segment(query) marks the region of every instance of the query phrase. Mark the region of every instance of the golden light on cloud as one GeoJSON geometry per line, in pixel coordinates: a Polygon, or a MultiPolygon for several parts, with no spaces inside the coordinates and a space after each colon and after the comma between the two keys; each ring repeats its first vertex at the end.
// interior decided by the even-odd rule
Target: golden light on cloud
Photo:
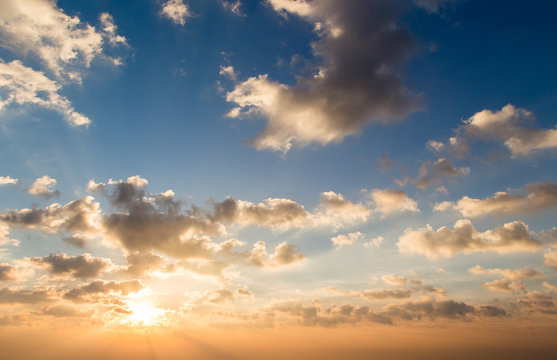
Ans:
{"type": "Polygon", "coordinates": [[[136,327],[149,326],[156,326],[165,325],[167,321],[165,316],[166,310],[158,308],[152,305],[149,300],[130,300],[128,305],[132,313],[126,317],[123,321],[124,324],[136,327]]]}

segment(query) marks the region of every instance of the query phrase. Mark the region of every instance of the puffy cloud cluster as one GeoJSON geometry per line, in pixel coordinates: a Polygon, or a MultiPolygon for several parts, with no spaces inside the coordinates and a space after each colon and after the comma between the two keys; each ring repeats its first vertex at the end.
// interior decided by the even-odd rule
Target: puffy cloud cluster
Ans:
{"type": "MultiPolygon", "coordinates": [[[[510,150],[512,157],[525,156],[540,150],[557,148],[557,129],[544,129],[533,126],[534,116],[530,111],[508,104],[498,111],[487,110],[483,110],[475,114],[465,121],[456,131],[456,135],[448,140],[448,148],[460,154],[466,152],[469,147],[468,142],[472,139],[481,139],[487,141],[499,141],[504,143],[506,147],[510,150]]],[[[436,141],[437,144],[444,144],[436,141]]],[[[439,150],[443,147],[439,145],[439,150]]]]}
{"type": "Polygon", "coordinates": [[[369,192],[369,195],[374,205],[374,211],[379,213],[384,216],[396,213],[405,212],[419,212],[418,206],[415,200],[411,199],[403,190],[393,189],[388,189],[382,190],[376,189],[369,192]]]}
{"type": "Polygon", "coordinates": [[[0,263],[0,281],[9,281],[16,280],[17,278],[16,272],[16,268],[10,264],[0,263]]]}
{"type": "Polygon", "coordinates": [[[320,0],[315,1],[267,0],[271,7],[283,15],[290,13],[314,24],[319,39],[311,44],[315,60],[313,76],[299,77],[295,87],[270,80],[266,74],[250,78],[238,84],[226,96],[226,100],[237,105],[228,115],[232,117],[259,116],[267,120],[266,128],[251,141],[257,149],[287,152],[293,145],[304,146],[313,143],[324,145],[342,141],[345,137],[359,132],[364,124],[374,122],[386,123],[401,119],[408,113],[418,108],[418,102],[401,83],[400,68],[413,50],[414,44],[409,31],[396,26],[396,20],[404,13],[405,5],[403,1],[356,0],[350,1],[320,0]]]}
{"type": "Polygon", "coordinates": [[[463,216],[470,217],[477,217],[489,215],[513,215],[521,213],[527,214],[531,214],[543,211],[552,208],[557,207],[557,185],[550,183],[536,183],[525,185],[526,194],[522,194],[512,195],[506,192],[496,192],[494,196],[483,199],[476,199],[465,196],[455,203],[448,202],[437,204],[434,209],[441,210],[452,208],[460,212],[463,216]]]}
{"type": "Polygon", "coordinates": [[[89,196],[72,201],[62,206],[56,203],[50,205],[43,209],[36,208],[30,209],[6,210],[0,214],[0,229],[3,225],[7,230],[4,234],[0,233],[6,237],[9,235],[9,230],[15,228],[23,229],[27,228],[34,229],[39,229],[47,233],[60,233],[67,232],[88,235],[98,234],[99,231],[100,211],[99,203],[95,202],[93,197],[89,196]]]}
{"type": "Polygon", "coordinates": [[[192,16],[188,5],[183,2],[183,0],[168,0],[162,4],[161,13],[162,15],[170,20],[174,23],[180,25],[185,25],[187,19],[192,16]]]}
{"type": "Polygon", "coordinates": [[[324,309],[319,301],[314,301],[312,305],[305,305],[300,302],[286,302],[277,304],[267,309],[265,314],[272,314],[276,321],[280,313],[288,316],[286,320],[293,320],[305,326],[333,327],[345,324],[359,324],[372,323],[393,324],[397,321],[419,321],[425,319],[431,320],[440,319],[448,319],[468,321],[476,317],[502,317],[507,316],[507,312],[503,309],[495,306],[481,305],[475,307],[462,302],[451,300],[422,299],[415,301],[408,301],[390,304],[376,310],[366,306],[360,306],[348,304],[334,305],[324,309]]]}
{"type": "Polygon", "coordinates": [[[120,58],[107,56],[104,51],[107,44],[111,46],[121,45],[127,46],[125,38],[117,34],[117,28],[111,16],[105,13],[101,14],[99,28],[81,22],[77,16],[68,16],[50,0],[31,0],[27,1],[2,1],[0,7],[0,45],[18,55],[25,57],[32,56],[39,59],[45,68],[45,73],[26,66],[20,59],[7,63],[0,61],[0,88],[2,92],[0,99],[0,109],[12,105],[35,105],[59,112],[71,126],[87,125],[91,122],[87,117],[75,111],[69,100],[59,94],[62,85],[69,81],[81,82],[83,70],[89,67],[94,58],[103,58],[115,64],[122,63],[120,58]]]}
{"type": "Polygon", "coordinates": [[[346,246],[351,246],[362,238],[362,236],[361,232],[353,232],[355,233],[350,233],[346,235],[342,235],[342,234],[331,238],[331,241],[334,246],[336,250],[339,250],[346,246]]]}
{"type": "Polygon", "coordinates": [[[31,186],[28,191],[29,194],[42,197],[48,199],[54,197],[58,197],[61,193],[55,189],[56,183],[57,185],[57,180],[47,175],[36,179],[31,186]]]}
{"type": "Polygon", "coordinates": [[[419,176],[415,179],[412,180],[416,187],[420,189],[425,189],[433,185],[439,184],[444,178],[454,178],[459,176],[468,175],[471,170],[467,167],[456,168],[447,158],[443,157],[434,162],[424,162],[419,169],[419,176]]]}
{"type": "Polygon", "coordinates": [[[111,267],[112,263],[109,259],[94,257],[87,253],[77,256],[69,256],[64,253],[59,254],[53,254],[43,257],[34,257],[29,259],[30,262],[43,268],[55,275],[67,275],[76,279],[84,279],[96,277],[100,275],[111,267]]]}
{"type": "Polygon", "coordinates": [[[296,246],[284,242],[278,245],[274,248],[274,252],[269,256],[266,251],[266,246],[264,242],[258,240],[254,246],[248,257],[248,263],[257,267],[274,267],[292,264],[304,260],[306,256],[298,250],[296,246]]]}
{"type": "Polygon", "coordinates": [[[538,251],[542,246],[541,242],[531,236],[527,225],[520,221],[509,222],[500,227],[482,233],[477,231],[469,220],[461,219],[456,222],[453,229],[444,226],[435,231],[431,226],[415,230],[408,228],[399,238],[397,245],[401,253],[412,254],[422,254],[431,259],[447,258],[459,253],[472,253],[482,251],[495,251],[500,253],[524,251],[538,251]]]}
{"type": "Polygon", "coordinates": [[[11,184],[15,184],[19,183],[19,180],[14,178],[12,178],[9,176],[0,176],[0,186],[5,185],[11,184]]]}
{"type": "Polygon", "coordinates": [[[539,292],[535,291],[533,292],[527,292],[523,297],[518,299],[514,304],[516,306],[520,309],[528,312],[533,313],[547,315],[557,315],[557,299],[551,294],[546,294],[539,292]]]}
{"type": "Polygon", "coordinates": [[[100,298],[106,295],[114,294],[123,295],[123,296],[138,292],[144,288],[144,286],[142,282],[138,280],[120,281],[122,282],[115,281],[95,280],[96,281],[81,285],[76,288],[67,291],[63,294],[63,298],[69,300],[76,302],[98,302],[100,298]]]}

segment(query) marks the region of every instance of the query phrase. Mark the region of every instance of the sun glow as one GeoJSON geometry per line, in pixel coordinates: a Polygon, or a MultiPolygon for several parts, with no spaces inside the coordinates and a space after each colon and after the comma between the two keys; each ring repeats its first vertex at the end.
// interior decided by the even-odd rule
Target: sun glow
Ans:
{"type": "Polygon", "coordinates": [[[133,326],[160,326],[166,324],[165,310],[154,306],[148,301],[136,301],[130,300],[128,304],[129,309],[131,312],[124,321],[124,323],[133,326]]]}

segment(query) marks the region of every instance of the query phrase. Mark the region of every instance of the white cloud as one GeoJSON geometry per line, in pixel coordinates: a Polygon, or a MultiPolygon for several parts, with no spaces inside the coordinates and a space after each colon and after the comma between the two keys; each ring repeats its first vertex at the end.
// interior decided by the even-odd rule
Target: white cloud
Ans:
{"type": "Polygon", "coordinates": [[[353,232],[355,233],[350,233],[346,235],[339,235],[335,237],[332,237],[331,240],[332,244],[334,245],[336,250],[340,250],[341,248],[346,246],[350,246],[354,244],[362,238],[362,236],[361,232],[353,232]]]}
{"type": "Polygon", "coordinates": [[[536,270],[531,268],[515,269],[499,269],[501,268],[486,269],[478,265],[468,270],[471,273],[475,275],[492,274],[500,275],[509,280],[516,280],[528,278],[541,278],[545,276],[542,272],[536,270]]]}
{"type": "Polygon", "coordinates": [[[374,247],[378,247],[383,243],[384,239],[382,236],[379,236],[372,239],[368,242],[363,243],[363,246],[367,248],[374,247]]]}
{"type": "Polygon", "coordinates": [[[10,184],[15,184],[19,183],[19,180],[14,178],[12,178],[9,176],[0,176],[0,186],[10,184]]]}
{"type": "Polygon", "coordinates": [[[185,25],[187,19],[192,16],[188,5],[183,2],[183,0],[167,0],[162,6],[161,10],[161,14],[171,20],[174,24],[185,25]]]}
{"type": "Polygon", "coordinates": [[[524,214],[531,214],[543,211],[557,206],[557,185],[549,183],[535,183],[524,186],[527,194],[512,195],[506,192],[496,192],[494,196],[483,199],[476,199],[465,196],[456,202],[452,207],[459,212],[464,216],[469,217],[477,217],[489,215],[512,215],[521,213],[524,214]]]}
{"type": "Polygon", "coordinates": [[[557,251],[552,251],[550,250],[544,254],[544,264],[551,267],[556,270],[557,270],[557,251]]]}
{"type": "Polygon", "coordinates": [[[0,97],[0,110],[4,109],[11,105],[30,105],[42,107],[60,113],[71,126],[79,126],[88,125],[90,122],[89,118],[75,111],[72,105],[68,99],[58,93],[61,87],[57,82],[50,79],[43,73],[32,69],[23,65],[21,61],[17,60],[7,63],[0,60],[0,89],[4,90],[0,97]]]}
{"type": "Polygon", "coordinates": [[[450,145],[453,150],[458,153],[462,153],[468,150],[468,140],[476,138],[488,141],[499,141],[504,143],[506,147],[510,150],[512,157],[525,156],[540,150],[557,148],[557,129],[546,129],[538,128],[533,126],[534,116],[530,111],[508,104],[498,111],[487,110],[483,110],[475,114],[465,121],[463,125],[456,130],[456,136],[450,139],[450,145]]]}
{"type": "Polygon", "coordinates": [[[59,196],[60,193],[55,188],[57,181],[46,174],[45,176],[36,179],[28,191],[29,194],[46,198],[49,198],[59,196]]]}
{"type": "Polygon", "coordinates": [[[417,202],[409,197],[403,190],[391,189],[382,190],[376,189],[369,192],[369,193],[374,205],[374,211],[384,215],[390,215],[395,213],[408,212],[419,212],[417,202]]]}
{"type": "Polygon", "coordinates": [[[412,254],[422,254],[431,259],[448,258],[459,253],[470,253],[486,251],[495,251],[501,253],[525,251],[531,252],[540,250],[542,244],[531,235],[527,225],[520,221],[507,223],[500,227],[482,233],[477,231],[469,220],[461,219],[456,222],[453,229],[444,226],[435,231],[431,226],[415,230],[409,228],[400,236],[397,245],[401,253],[412,254]]]}

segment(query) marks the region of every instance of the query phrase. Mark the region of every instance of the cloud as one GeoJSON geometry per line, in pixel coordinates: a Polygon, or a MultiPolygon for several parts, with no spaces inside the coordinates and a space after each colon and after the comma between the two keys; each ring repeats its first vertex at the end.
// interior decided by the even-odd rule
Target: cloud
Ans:
{"type": "Polygon", "coordinates": [[[224,9],[238,16],[242,16],[243,15],[240,9],[241,4],[241,0],[234,1],[230,1],[220,0],[220,3],[224,9]]]}
{"type": "Polygon", "coordinates": [[[249,298],[253,297],[253,293],[245,288],[239,288],[235,290],[231,290],[223,288],[219,289],[212,290],[196,293],[191,294],[189,299],[186,303],[186,309],[191,311],[191,307],[197,305],[197,306],[207,304],[217,304],[228,303],[237,300],[242,299],[249,298]]]}
{"type": "Polygon", "coordinates": [[[474,139],[480,139],[486,141],[494,141],[503,142],[505,146],[509,149],[513,158],[521,156],[526,156],[538,151],[557,148],[557,129],[545,129],[534,127],[534,115],[528,110],[516,107],[511,104],[508,104],[498,111],[483,110],[475,114],[466,120],[460,127],[456,129],[456,135],[449,139],[448,145],[450,149],[458,154],[462,155],[469,150],[468,141],[474,139]]]}
{"type": "Polygon", "coordinates": [[[457,168],[446,158],[442,157],[433,163],[429,161],[422,164],[419,170],[419,177],[412,180],[416,187],[420,189],[425,189],[433,185],[438,184],[446,178],[455,178],[459,176],[469,175],[470,169],[466,167],[457,168]]]}
{"type": "Polygon", "coordinates": [[[520,281],[513,281],[506,279],[499,279],[501,280],[496,280],[483,284],[483,288],[484,287],[492,291],[501,292],[511,292],[516,291],[525,292],[527,291],[525,285],[520,281]]]}
{"type": "Polygon", "coordinates": [[[500,227],[481,233],[477,231],[469,220],[461,219],[456,222],[453,229],[444,226],[435,231],[431,226],[415,230],[408,228],[399,238],[397,245],[401,253],[410,254],[421,254],[431,259],[448,258],[460,253],[466,254],[484,251],[495,251],[501,253],[525,251],[531,252],[540,250],[542,244],[530,235],[527,225],[520,221],[509,222],[500,227]]]}
{"type": "Polygon", "coordinates": [[[57,183],[55,179],[47,175],[36,179],[28,191],[29,194],[42,197],[48,199],[53,197],[57,197],[61,194],[59,191],[54,189],[57,183]]]}
{"type": "Polygon", "coordinates": [[[557,270],[557,252],[549,250],[549,251],[544,254],[544,264],[551,267],[556,270],[557,270]]]}
{"type": "Polygon", "coordinates": [[[19,183],[19,180],[17,179],[12,178],[9,176],[0,176],[0,186],[10,184],[15,184],[19,183]]]}
{"type": "Polygon", "coordinates": [[[363,243],[363,246],[367,248],[374,247],[378,247],[383,243],[384,239],[382,236],[379,236],[372,239],[368,242],[363,243]]]}
{"type": "Polygon", "coordinates": [[[557,301],[553,295],[540,293],[540,292],[535,291],[533,292],[529,292],[523,297],[517,300],[514,304],[520,309],[522,309],[532,313],[535,313],[547,315],[553,315],[557,314],[557,301]]]}
{"type": "Polygon", "coordinates": [[[15,267],[11,265],[3,263],[0,263],[0,281],[12,281],[17,279],[17,275],[15,267]]]}
{"type": "Polygon", "coordinates": [[[545,276],[542,272],[536,270],[531,268],[515,269],[502,269],[498,268],[488,269],[482,267],[478,265],[467,270],[474,275],[493,274],[500,275],[509,280],[530,279],[541,278],[545,276]]]}
{"type": "Polygon", "coordinates": [[[253,250],[250,253],[248,259],[248,263],[257,267],[277,267],[292,264],[304,260],[306,256],[294,246],[285,242],[281,243],[274,248],[274,253],[270,255],[267,254],[266,249],[266,243],[259,241],[254,244],[253,250]]]}
{"type": "Polygon", "coordinates": [[[305,77],[299,76],[296,85],[290,86],[269,79],[267,74],[252,77],[238,84],[226,96],[227,101],[237,106],[227,115],[233,117],[258,116],[266,119],[267,123],[265,129],[250,141],[258,150],[265,150],[286,152],[294,145],[302,147],[312,143],[323,145],[340,142],[347,136],[359,133],[366,123],[388,123],[402,119],[408,113],[417,109],[419,102],[402,84],[400,69],[413,50],[414,42],[408,31],[395,25],[405,8],[402,1],[385,2],[376,0],[344,1],[323,0],[315,1],[267,0],[268,4],[276,11],[282,14],[290,13],[314,24],[319,39],[311,44],[315,61],[313,74],[305,77]]]}
{"type": "Polygon", "coordinates": [[[331,238],[331,241],[337,251],[341,249],[342,247],[347,246],[351,246],[362,238],[362,236],[361,232],[353,232],[355,233],[350,233],[346,235],[340,235],[331,238]]]}
{"type": "Polygon", "coordinates": [[[383,275],[381,279],[382,279],[382,281],[389,285],[394,286],[402,287],[406,285],[408,281],[407,278],[396,274],[391,274],[387,275],[383,275]]]}
{"type": "Polygon", "coordinates": [[[282,230],[308,228],[327,226],[339,228],[367,221],[372,211],[362,204],[355,204],[346,199],[340,194],[330,191],[320,193],[320,202],[313,212],[307,211],[304,206],[290,199],[271,198],[256,204],[248,201],[238,200],[230,197],[219,203],[212,200],[213,211],[212,218],[216,221],[223,221],[236,223],[242,226],[262,226],[282,230]]]}
{"type": "Polygon", "coordinates": [[[67,275],[77,279],[84,279],[96,277],[103,273],[111,267],[112,263],[109,259],[94,257],[87,253],[77,256],[69,256],[63,252],[59,254],[53,254],[43,257],[34,257],[29,259],[30,262],[43,268],[55,275],[67,275]]]}
{"type": "Polygon", "coordinates": [[[132,275],[137,276],[156,271],[168,272],[172,272],[174,270],[174,266],[164,264],[166,261],[164,257],[154,254],[150,253],[146,253],[136,252],[138,253],[129,254],[126,258],[128,265],[126,272],[132,275]]]}
{"type": "Polygon", "coordinates": [[[57,305],[49,305],[42,307],[38,312],[34,313],[38,315],[43,315],[55,317],[66,318],[88,318],[94,315],[94,311],[81,311],[77,308],[73,306],[62,304],[57,305]]]}
{"type": "Polygon", "coordinates": [[[42,60],[48,69],[58,78],[81,81],[81,72],[84,66],[88,68],[93,59],[100,56],[108,57],[102,53],[106,42],[112,45],[125,43],[125,37],[115,35],[116,28],[109,14],[101,14],[100,19],[102,27],[100,31],[91,25],[82,23],[77,16],[71,17],[67,15],[60,9],[56,7],[55,2],[46,0],[27,0],[29,1],[17,2],[5,1],[0,4],[0,20],[3,25],[0,31],[0,42],[2,46],[16,53],[25,55],[32,54],[42,60]]]}
{"type": "Polygon", "coordinates": [[[112,294],[127,295],[131,293],[136,293],[144,288],[144,286],[142,282],[138,280],[132,280],[119,282],[117,281],[113,281],[95,280],[95,281],[85,284],[73,289],[66,291],[63,296],[66,299],[76,302],[93,302],[100,296],[108,294],[112,294]]]}
{"type": "Polygon", "coordinates": [[[187,19],[191,17],[192,15],[190,11],[189,6],[182,1],[184,0],[168,0],[162,4],[161,13],[162,15],[170,20],[174,23],[180,25],[185,25],[187,19]]]}
{"type": "Polygon", "coordinates": [[[512,195],[506,192],[496,192],[494,196],[483,199],[476,199],[465,196],[456,202],[452,207],[459,212],[464,216],[469,217],[479,217],[489,215],[502,215],[531,214],[543,211],[552,208],[557,207],[557,185],[549,183],[536,183],[525,185],[526,194],[512,195]]]}
{"type": "Polygon", "coordinates": [[[50,289],[24,290],[16,290],[9,288],[0,289],[0,304],[34,304],[52,301],[56,300],[55,299],[55,294],[54,290],[50,289]]]}
{"type": "Polygon", "coordinates": [[[0,60],[0,90],[3,90],[0,96],[0,110],[4,109],[11,105],[32,105],[42,107],[60,113],[71,126],[79,126],[88,125],[90,122],[89,118],[75,111],[69,100],[58,93],[61,87],[57,82],[50,79],[43,73],[32,69],[23,65],[21,61],[17,60],[7,63],[0,60]]]}
{"type": "Polygon", "coordinates": [[[384,215],[389,215],[402,212],[419,212],[418,206],[415,200],[411,199],[403,190],[393,189],[388,189],[382,190],[377,189],[369,191],[369,195],[373,202],[375,208],[374,211],[384,215]]]}
{"type": "MultiPolygon", "coordinates": [[[[52,233],[68,232],[80,234],[88,234],[95,235],[99,233],[100,210],[99,203],[92,201],[95,199],[89,195],[85,197],[72,201],[62,206],[56,203],[50,205],[43,209],[29,209],[7,210],[0,214],[0,227],[5,226],[8,231],[14,228],[24,229],[26,228],[35,229],[37,228],[47,233],[52,233]]],[[[4,236],[10,235],[7,231],[4,236]]]]}

